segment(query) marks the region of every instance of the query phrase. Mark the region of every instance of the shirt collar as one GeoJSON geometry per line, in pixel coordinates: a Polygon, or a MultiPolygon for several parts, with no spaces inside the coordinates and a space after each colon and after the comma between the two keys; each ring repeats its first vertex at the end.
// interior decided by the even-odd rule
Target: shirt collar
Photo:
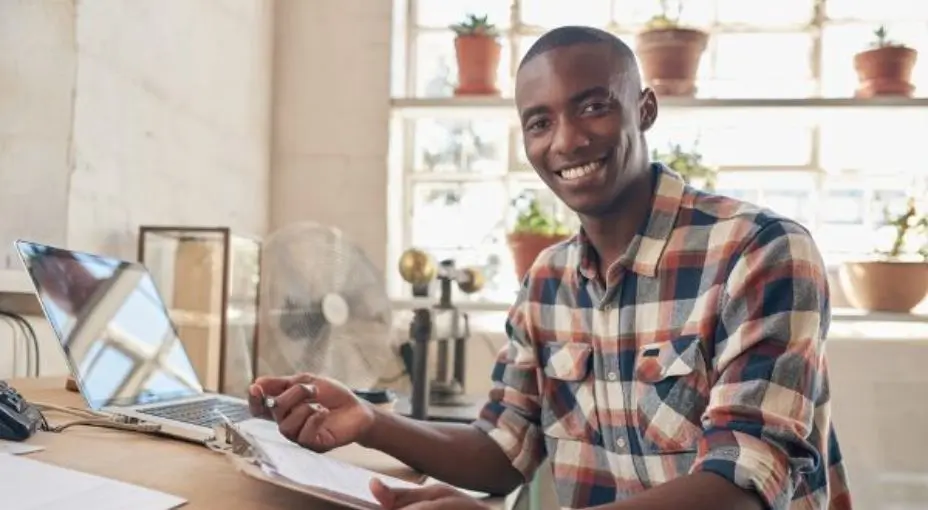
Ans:
{"type": "MultiPolygon", "coordinates": [[[[651,204],[651,209],[639,232],[633,239],[623,256],[618,260],[619,264],[642,276],[652,277],[656,275],[658,266],[676,222],[685,191],[685,184],[681,176],[661,163],[652,163],[651,169],[656,179],[655,189],[651,204]]],[[[591,255],[593,249],[582,227],[576,239],[579,257],[578,270],[581,275],[589,279],[595,279],[598,269],[594,259],[591,255]]]]}

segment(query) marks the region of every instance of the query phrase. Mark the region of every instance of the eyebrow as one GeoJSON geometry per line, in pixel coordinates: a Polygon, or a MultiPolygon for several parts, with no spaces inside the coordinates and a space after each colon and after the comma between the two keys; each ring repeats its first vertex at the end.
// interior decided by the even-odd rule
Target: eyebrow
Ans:
{"type": "MultiPolygon", "coordinates": [[[[579,103],[591,97],[598,96],[609,96],[610,92],[607,87],[599,86],[594,86],[581,91],[571,96],[570,101],[573,105],[579,103]]],[[[547,106],[541,105],[527,107],[522,113],[520,117],[523,123],[533,116],[539,114],[544,113],[550,110],[547,106]]]]}

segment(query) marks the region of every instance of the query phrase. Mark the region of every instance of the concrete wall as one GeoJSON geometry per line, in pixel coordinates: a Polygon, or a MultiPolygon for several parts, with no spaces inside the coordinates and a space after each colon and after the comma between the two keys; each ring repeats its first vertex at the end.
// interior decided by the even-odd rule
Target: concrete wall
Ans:
{"type": "Polygon", "coordinates": [[[0,0],[0,151],[0,264],[19,270],[9,243],[18,236],[124,256],[135,256],[134,243],[139,223],[228,225],[244,234],[265,234],[268,222],[272,82],[273,2],[269,0],[218,2],[210,0],[90,0],[0,0]]]}
{"type": "Polygon", "coordinates": [[[68,243],[71,247],[115,252],[134,257],[137,226],[144,223],[226,225],[244,234],[263,235],[267,225],[270,125],[273,13],[271,0],[216,2],[212,0],[151,0],[145,1],[95,0],[78,2],[76,26],[78,52],[74,112],[72,167],[68,213],[68,243]]]}
{"type": "Polygon", "coordinates": [[[0,131],[0,268],[22,268],[12,256],[12,241],[18,237],[25,236],[52,243],[64,243],[67,238],[67,224],[70,164],[68,156],[71,136],[76,61],[75,40],[75,6],[73,0],[0,0],[0,131]]]}
{"type": "Polygon", "coordinates": [[[277,23],[275,31],[273,162],[271,181],[270,225],[274,228],[298,221],[313,221],[342,228],[367,254],[379,268],[385,267],[387,238],[387,168],[390,68],[391,2],[382,0],[279,0],[275,6],[277,23]]]}

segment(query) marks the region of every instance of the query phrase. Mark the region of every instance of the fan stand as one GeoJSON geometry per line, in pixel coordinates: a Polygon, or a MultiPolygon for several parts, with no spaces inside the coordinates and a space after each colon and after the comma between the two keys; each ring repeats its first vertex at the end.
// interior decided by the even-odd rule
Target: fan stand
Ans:
{"type": "MultiPolygon", "coordinates": [[[[412,341],[412,363],[408,368],[412,382],[411,408],[410,417],[421,420],[430,419],[429,407],[464,407],[473,405],[464,393],[466,358],[466,342],[469,335],[468,316],[451,302],[452,285],[455,281],[466,291],[472,283],[478,287],[477,278],[472,271],[455,269],[453,260],[441,261],[437,276],[441,291],[439,302],[433,307],[416,309],[410,326],[410,337],[412,341]],[[437,374],[434,380],[429,380],[428,361],[429,341],[437,341],[437,374]],[[452,369],[449,375],[449,356],[452,369]]],[[[428,283],[413,283],[413,293],[414,297],[428,297],[428,283]]]]}

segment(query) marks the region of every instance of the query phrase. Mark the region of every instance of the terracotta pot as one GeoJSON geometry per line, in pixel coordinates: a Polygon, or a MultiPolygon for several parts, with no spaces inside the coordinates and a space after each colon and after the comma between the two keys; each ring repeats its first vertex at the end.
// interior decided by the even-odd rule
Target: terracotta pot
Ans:
{"type": "Polygon", "coordinates": [[[917,262],[863,261],[844,263],[839,270],[839,280],[843,291],[851,305],[857,308],[870,311],[909,312],[928,296],[928,263],[917,262]]]}
{"type": "Polygon", "coordinates": [[[551,236],[531,233],[519,232],[509,234],[507,238],[509,247],[513,254],[517,277],[520,281],[528,271],[541,251],[552,245],[565,240],[571,237],[566,235],[556,236],[551,236]]]}
{"type": "Polygon", "coordinates": [[[496,39],[477,35],[462,35],[455,38],[455,46],[458,71],[458,85],[455,91],[455,95],[498,95],[497,77],[501,51],[501,45],[496,39]]]}
{"type": "Polygon", "coordinates": [[[854,97],[867,98],[879,96],[896,96],[911,97],[914,92],[914,86],[911,82],[912,73],[917,59],[917,51],[907,47],[890,46],[863,51],[854,56],[854,65],[859,81],[859,85],[854,97]]]}
{"type": "Polygon", "coordinates": [[[645,83],[654,90],[658,96],[694,97],[697,91],[695,82],[701,59],[708,42],[708,34],[697,29],[668,28],[647,30],[638,34],[636,52],[639,58],[645,83]]]}

